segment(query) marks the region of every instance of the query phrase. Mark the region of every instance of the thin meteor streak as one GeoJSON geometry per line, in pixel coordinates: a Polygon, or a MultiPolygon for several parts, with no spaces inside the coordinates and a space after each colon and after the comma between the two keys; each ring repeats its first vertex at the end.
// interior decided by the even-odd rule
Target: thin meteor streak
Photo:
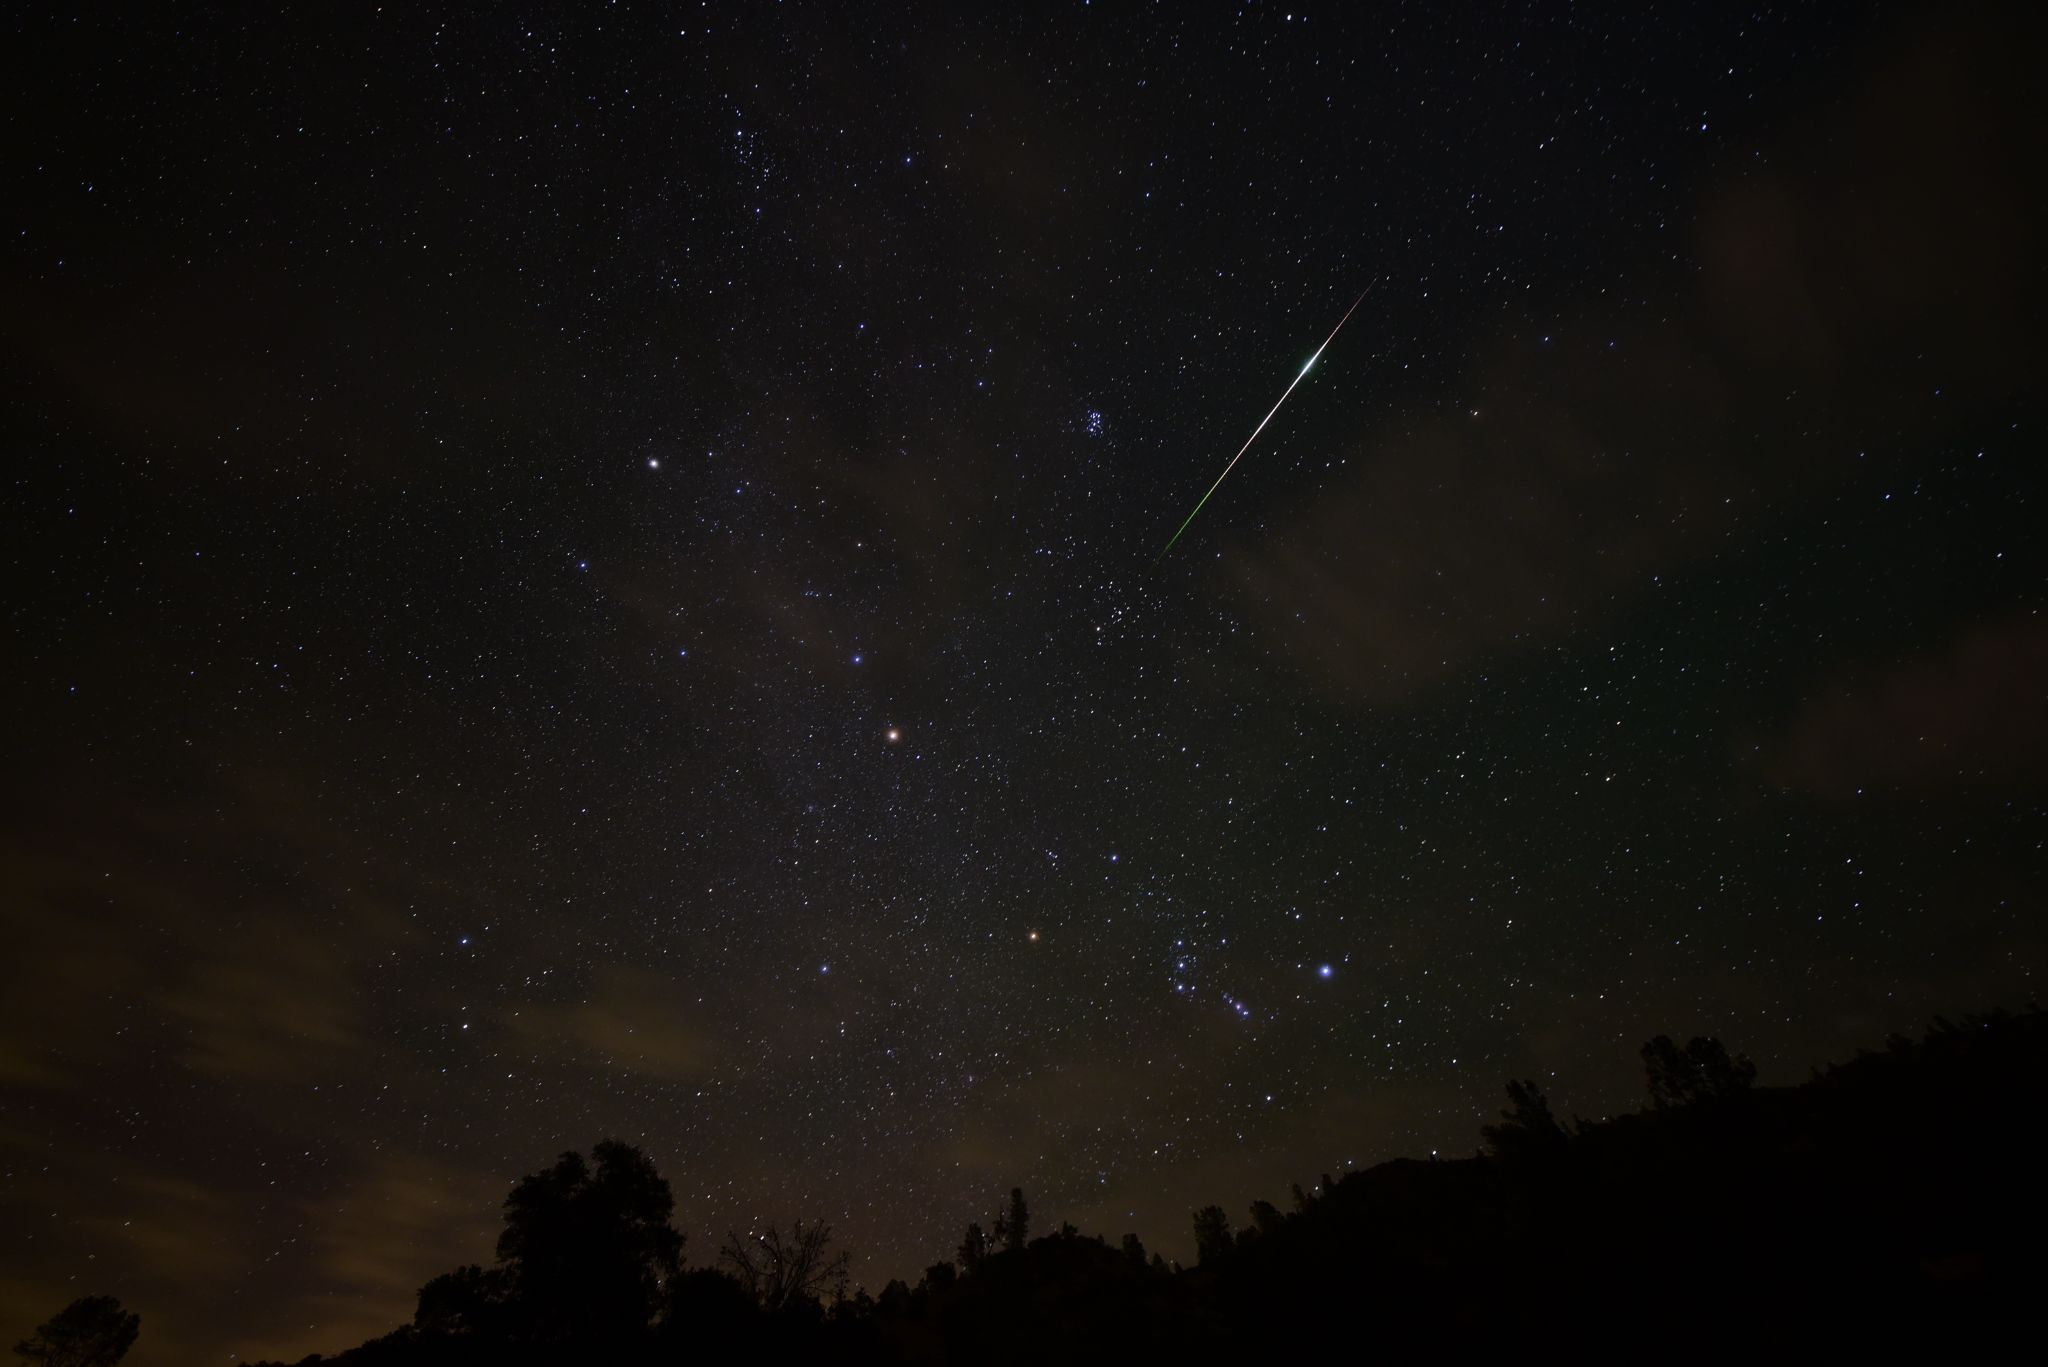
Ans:
{"type": "Polygon", "coordinates": [[[1376,283],[1376,277],[1358,297],[1260,422],[1170,539],[1152,566],[1157,568],[1242,456],[1256,440],[1266,425],[1307,374],[1376,283]]]}

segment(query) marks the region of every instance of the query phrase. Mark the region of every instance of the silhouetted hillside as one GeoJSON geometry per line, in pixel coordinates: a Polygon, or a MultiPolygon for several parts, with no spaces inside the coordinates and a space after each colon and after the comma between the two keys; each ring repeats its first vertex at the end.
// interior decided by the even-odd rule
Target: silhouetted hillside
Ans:
{"type": "Polygon", "coordinates": [[[1025,1194],[1014,1191],[991,1236],[971,1227],[956,1259],[935,1263],[917,1283],[849,1294],[822,1226],[727,1242],[718,1269],[682,1270],[667,1185],[636,1150],[611,1142],[525,1179],[513,1190],[495,1265],[454,1271],[423,1288],[415,1323],[327,1361],[361,1367],[540,1362],[672,1363],[707,1352],[857,1362],[1258,1361],[1316,1343],[1355,1352],[1499,1350],[1687,1356],[1817,1334],[1835,1342],[1935,1331],[1957,1350],[2029,1315],[2044,1272],[2042,1129],[2048,1017],[2036,1011],[1939,1023],[1918,1043],[1899,1038],[1793,1088],[1753,1088],[1753,1069],[1709,1039],[1644,1047],[1651,1108],[1599,1123],[1561,1124],[1533,1083],[1517,1082],[1482,1155],[1453,1161],[1398,1160],[1292,1193],[1288,1209],[1257,1201],[1241,1231],[1216,1207],[1195,1214],[1200,1264],[1183,1270],[1147,1253],[1134,1234],[1115,1244],[1067,1228],[1031,1240],[1025,1194]]]}

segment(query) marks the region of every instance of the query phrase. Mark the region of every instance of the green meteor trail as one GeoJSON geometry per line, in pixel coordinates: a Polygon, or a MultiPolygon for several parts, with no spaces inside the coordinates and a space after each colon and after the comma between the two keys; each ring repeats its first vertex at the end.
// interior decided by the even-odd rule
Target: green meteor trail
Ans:
{"type": "Polygon", "coordinates": [[[1242,456],[1256,440],[1262,430],[1306,375],[1376,283],[1376,278],[1361,293],[1257,426],[1173,535],[1154,562],[1153,569],[1157,568],[1242,456]]]}

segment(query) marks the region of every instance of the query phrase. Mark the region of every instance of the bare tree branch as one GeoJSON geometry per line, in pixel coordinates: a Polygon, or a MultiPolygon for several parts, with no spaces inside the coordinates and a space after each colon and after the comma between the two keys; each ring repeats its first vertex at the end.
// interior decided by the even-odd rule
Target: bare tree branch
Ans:
{"type": "Polygon", "coordinates": [[[773,1225],[761,1233],[745,1235],[730,1230],[718,1257],[765,1310],[777,1313],[807,1300],[822,1299],[828,1294],[835,1301],[843,1298],[850,1273],[850,1253],[830,1254],[831,1229],[821,1221],[808,1227],[798,1220],[786,1235],[773,1225]]]}

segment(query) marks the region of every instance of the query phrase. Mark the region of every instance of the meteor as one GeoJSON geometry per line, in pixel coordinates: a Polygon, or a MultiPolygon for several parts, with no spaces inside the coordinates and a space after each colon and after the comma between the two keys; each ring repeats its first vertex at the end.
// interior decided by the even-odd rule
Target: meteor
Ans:
{"type": "Polygon", "coordinates": [[[1312,368],[1328,346],[1377,282],[1375,278],[1357,298],[1272,407],[1253,430],[1249,437],[1170,539],[1152,567],[1157,568],[1242,456],[1256,440],[1270,420],[1312,368]]]}

